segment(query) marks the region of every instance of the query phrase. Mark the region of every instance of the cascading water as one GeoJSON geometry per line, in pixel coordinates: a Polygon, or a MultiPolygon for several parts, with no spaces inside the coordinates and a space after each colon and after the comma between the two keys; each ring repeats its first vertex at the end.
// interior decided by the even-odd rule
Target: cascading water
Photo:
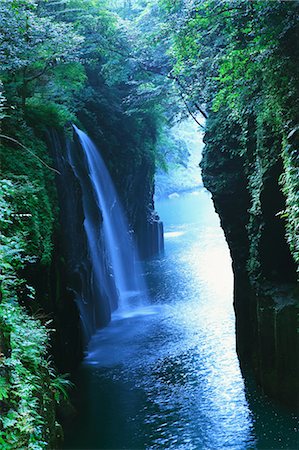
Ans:
{"type": "MultiPolygon", "coordinates": [[[[84,214],[85,216],[84,225],[94,272],[97,273],[96,268],[98,264],[99,254],[104,249],[99,249],[98,243],[100,231],[97,227],[97,223],[94,219],[96,212],[94,208],[101,212],[103,220],[103,224],[104,243],[118,295],[118,309],[122,311],[130,309],[131,306],[136,305],[136,300],[140,300],[146,296],[146,290],[133,241],[130,235],[128,224],[109,173],[101,156],[97,148],[88,136],[74,125],[74,129],[79,139],[84,155],[85,160],[83,170],[86,172],[83,177],[88,175],[91,182],[95,204],[91,205],[83,201],[84,214]]],[[[85,187],[80,180],[83,197],[85,187]]],[[[111,305],[111,310],[115,309],[115,305],[111,305]]],[[[78,178],[82,179],[82,174],[78,178]]]]}

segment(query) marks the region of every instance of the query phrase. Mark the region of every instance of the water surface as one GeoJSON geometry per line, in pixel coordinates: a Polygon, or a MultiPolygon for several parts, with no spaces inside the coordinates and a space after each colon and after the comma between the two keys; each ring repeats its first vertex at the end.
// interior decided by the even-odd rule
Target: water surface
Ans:
{"type": "Polygon", "coordinates": [[[252,394],[250,407],[247,400],[251,396],[245,390],[235,349],[235,329],[233,307],[233,282],[229,252],[209,195],[203,189],[199,191],[160,201],[156,206],[165,225],[165,255],[146,264],[145,275],[149,288],[149,302],[121,313],[116,313],[112,322],[107,328],[99,331],[92,339],[85,359],[75,378],[78,387],[75,401],[78,411],[78,417],[66,431],[66,449],[212,449],[297,448],[295,417],[275,409],[256,393],[252,394]]]}

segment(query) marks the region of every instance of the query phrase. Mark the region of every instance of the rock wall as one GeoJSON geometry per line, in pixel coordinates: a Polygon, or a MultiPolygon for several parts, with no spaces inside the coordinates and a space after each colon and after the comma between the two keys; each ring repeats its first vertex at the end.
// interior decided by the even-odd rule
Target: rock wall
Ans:
{"type": "Polygon", "coordinates": [[[164,232],[163,223],[155,212],[153,208],[149,207],[144,217],[140,222],[136,233],[137,237],[137,243],[141,259],[147,259],[163,253],[164,249],[164,232]]]}
{"type": "MultiPolygon", "coordinates": [[[[78,159],[75,170],[70,160],[70,149],[73,148],[72,155],[81,154],[76,142],[68,141],[63,134],[51,129],[48,134],[48,146],[56,167],[60,173],[56,178],[59,213],[59,222],[54,239],[54,253],[51,267],[35,266],[25,275],[35,286],[40,305],[53,319],[54,334],[52,346],[56,363],[61,371],[68,371],[75,367],[82,357],[84,348],[95,330],[108,324],[111,318],[112,304],[116,307],[118,294],[115,289],[104,245],[98,263],[97,271],[101,273],[101,279],[94,275],[84,228],[83,200],[89,204],[94,216],[93,220],[99,231],[99,241],[103,240],[102,229],[102,217],[92,196],[93,190],[86,185],[91,182],[79,173],[82,162],[78,159]],[[83,199],[81,184],[85,183],[84,192],[91,197],[83,199]]],[[[137,171],[126,172],[127,168],[120,164],[116,172],[117,163],[106,156],[108,165],[116,183],[125,187],[120,192],[142,258],[148,258],[162,251],[163,247],[163,226],[154,211],[153,198],[153,161],[144,154],[137,171]]]]}
{"type": "MultiPolygon", "coordinates": [[[[107,325],[111,317],[111,305],[117,306],[117,295],[106,256],[105,248],[103,242],[101,211],[97,208],[90,179],[86,172],[79,145],[76,141],[66,143],[64,135],[60,137],[53,129],[51,133],[50,144],[56,165],[60,173],[56,178],[58,193],[59,213],[59,229],[61,244],[59,250],[65,261],[65,277],[68,294],[72,299],[74,307],[81,318],[81,330],[83,345],[86,345],[90,338],[97,328],[107,325]],[[98,231],[98,246],[104,248],[99,254],[96,269],[93,266],[84,228],[84,222],[86,218],[84,214],[84,208],[89,210],[92,216],[94,225],[98,231]],[[101,273],[101,281],[97,275],[101,273]],[[81,189],[84,185],[84,195],[81,189]],[[98,270],[96,275],[93,271],[98,270]]],[[[64,320],[68,322],[69,318],[65,316],[64,320]]],[[[70,325],[74,320],[70,319],[70,325]]]]}
{"type": "Polygon", "coordinates": [[[257,381],[266,394],[292,408],[298,408],[298,335],[297,331],[299,290],[297,281],[295,257],[289,246],[286,232],[287,224],[285,220],[288,197],[282,192],[282,178],[285,172],[283,158],[285,149],[282,138],[278,136],[274,137],[264,131],[263,145],[256,140],[256,131],[254,123],[249,124],[245,140],[243,131],[237,123],[230,122],[216,114],[211,116],[207,123],[206,144],[201,165],[203,170],[203,183],[212,194],[215,208],[220,217],[222,226],[231,252],[234,276],[234,304],[236,315],[236,330],[237,350],[244,375],[249,371],[253,371],[257,381]]]}
{"type": "MultiPolygon", "coordinates": [[[[56,223],[54,235],[49,237],[51,245],[51,261],[48,265],[38,264],[30,264],[24,276],[35,287],[39,305],[52,320],[55,331],[52,345],[56,363],[61,371],[70,371],[82,357],[84,348],[89,338],[96,328],[104,326],[109,322],[111,315],[111,304],[118,295],[112,289],[103,289],[103,283],[96,283],[92,272],[86,239],[82,233],[84,218],[82,202],[82,193],[78,179],[67,159],[66,136],[69,132],[69,125],[66,131],[50,132],[47,139],[49,152],[60,174],[56,176],[56,187],[53,181],[48,187],[53,193],[53,204],[57,207],[55,218],[56,223]],[[82,331],[82,315],[89,317],[90,328],[82,331]],[[90,306],[86,299],[99,298],[90,306]]],[[[154,148],[156,136],[156,125],[150,115],[127,115],[121,106],[128,93],[124,85],[118,89],[106,86],[100,74],[100,69],[87,70],[90,87],[82,96],[78,113],[78,125],[88,133],[100,150],[113,180],[128,217],[130,227],[139,248],[141,258],[151,257],[163,249],[163,226],[155,213],[153,200],[155,161],[154,148]]],[[[111,275],[104,250],[99,264],[108,284],[111,275]]],[[[95,208],[94,215],[100,231],[102,218],[100,212],[95,208]]],[[[44,132],[40,133],[44,141],[44,132]]],[[[99,232],[99,239],[103,238],[99,232]]]]}
{"type": "Polygon", "coordinates": [[[83,99],[81,109],[78,115],[81,125],[99,149],[111,176],[127,216],[131,229],[134,234],[141,258],[145,259],[154,256],[158,250],[163,252],[163,244],[162,227],[154,210],[154,195],[155,155],[155,148],[157,136],[157,124],[151,114],[127,114],[122,106],[126,101],[126,97],[129,93],[123,85],[119,90],[111,89],[103,83],[99,70],[94,68],[87,71],[88,79],[92,89],[92,94],[83,99]]]}

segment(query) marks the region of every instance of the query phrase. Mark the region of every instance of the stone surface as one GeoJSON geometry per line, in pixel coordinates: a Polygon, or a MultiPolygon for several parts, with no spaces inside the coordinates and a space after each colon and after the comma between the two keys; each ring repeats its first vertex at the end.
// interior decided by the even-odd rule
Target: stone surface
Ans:
{"type": "Polygon", "coordinates": [[[279,151],[272,155],[270,149],[265,158],[258,162],[263,166],[260,175],[257,166],[257,155],[255,151],[244,153],[237,151],[239,142],[232,139],[233,134],[237,135],[237,130],[231,126],[227,128],[227,136],[223,133],[222,138],[214,139],[213,119],[205,138],[206,143],[202,164],[204,185],[211,192],[216,210],[219,214],[232,257],[234,276],[234,304],[236,315],[236,330],[237,350],[244,376],[248,371],[253,371],[256,380],[266,394],[293,409],[299,408],[298,390],[298,305],[299,291],[296,274],[296,265],[286,241],[285,223],[278,213],[285,209],[285,201],[280,184],[280,179],[283,169],[279,151]]]}

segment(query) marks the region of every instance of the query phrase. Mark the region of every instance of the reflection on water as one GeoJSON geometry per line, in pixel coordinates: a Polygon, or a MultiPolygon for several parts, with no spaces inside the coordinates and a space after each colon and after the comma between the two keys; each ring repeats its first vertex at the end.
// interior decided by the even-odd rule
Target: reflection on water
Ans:
{"type": "Polygon", "coordinates": [[[200,191],[198,196],[187,194],[181,197],[161,201],[156,205],[165,225],[165,255],[162,259],[149,262],[145,267],[145,275],[149,284],[150,303],[125,312],[116,313],[112,322],[107,328],[98,332],[91,341],[88,353],[77,375],[78,390],[77,407],[80,412],[75,423],[67,433],[66,448],[95,449],[208,449],[295,448],[294,427],[290,418],[277,418],[277,413],[264,403],[256,407],[262,411],[259,416],[250,410],[245,395],[244,387],[235,350],[234,319],[232,303],[232,276],[230,259],[227,247],[209,196],[206,192],[200,191]]]}

